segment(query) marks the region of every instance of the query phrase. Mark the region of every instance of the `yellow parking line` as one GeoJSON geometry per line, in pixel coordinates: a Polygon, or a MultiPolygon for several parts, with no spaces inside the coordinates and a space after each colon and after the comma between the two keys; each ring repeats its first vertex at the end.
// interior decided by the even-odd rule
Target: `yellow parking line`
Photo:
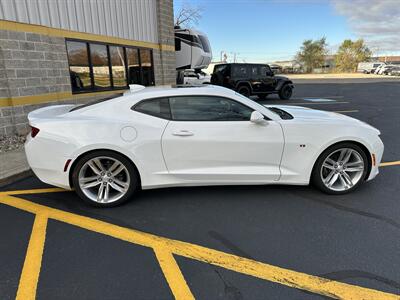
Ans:
{"type": "MultiPolygon", "coordinates": [[[[180,277],[179,267],[171,259],[172,254],[175,254],[245,274],[291,287],[334,298],[345,299],[400,299],[400,296],[380,291],[331,280],[283,268],[226,253],[197,245],[170,239],[131,229],[122,227],[109,223],[95,219],[78,215],[38,204],[12,196],[4,196],[0,198],[1,203],[33,213],[45,214],[50,218],[132,243],[152,248],[156,250],[165,249],[166,253],[162,252],[157,252],[163,272],[167,271],[166,277],[169,283],[176,293],[177,286],[185,286],[180,277]]],[[[185,295],[191,296],[185,291],[182,297],[185,295]]],[[[177,299],[183,299],[180,294],[175,294],[180,297],[177,299]]]]}
{"type": "Polygon", "coordinates": [[[37,214],[35,218],[31,235],[27,250],[23,267],[20,279],[16,299],[19,300],[34,300],[36,297],[36,291],[38,282],[42,259],[45,241],[47,223],[48,219],[45,215],[41,214],[37,214]]]}
{"type": "Polygon", "coordinates": [[[0,192],[0,197],[4,195],[15,195],[34,194],[46,193],[61,192],[65,192],[69,191],[64,189],[58,188],[47,188],[43,189],[39,189],[23,190],[18,190],[10,191],[0,192]]]}
{"type": "Polygon", "coordinates": [[[161,268],[168,283],[174,295],[175,299],[195,299],[190,290],[187,284],[185,279],[182,274],[180,269],[176,262],[176,261],[171,252],[168,249],[159,247],[154,249],[157,258],[161,268]]]}
{"type": "Polygon", "coordinates": [[[400,161],[394,161],[392,162],[386,162],[380,163],[380,165],[378,166],[382,167],[389,166],[400,165],[400,161]]]}

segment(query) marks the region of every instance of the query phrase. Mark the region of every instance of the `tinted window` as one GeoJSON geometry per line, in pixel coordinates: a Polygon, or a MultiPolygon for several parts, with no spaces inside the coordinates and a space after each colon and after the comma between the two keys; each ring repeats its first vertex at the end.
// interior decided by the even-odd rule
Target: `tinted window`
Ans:
{"type": "Polygon", "coordinates": [[[251,75],[254,76],[258,76],[259,74],[259,67],[257,66],[251,66],[251,75]]]}
{"type": "Polygon", "coordinates": [[[248,69],[246,65],[234,65],[232,75],[236,77],[247,77],[248,75],[248,69]]]}
{"type": "Polygon", "coordinates": [[[214,68],[214,73],[218,73],[216,72],[223,74],[223,76],[226,72],[228,68],[228,65],[216,65],[214,68]]]}
{"type": "Polygon", "coordinates": [[[109,48],[110,54],[110,58],[111,62],[112,70],[113,83],[114,87],[124,87],[127,85],[125,63],[123,47],[111,46],[109,48]]]}
{"type": "Polygon", "coordinates": [[[151,55],[152,57],[152,50],[140,49],[140,60],[142,69],[142,73],[143,79],[142,84],[146,86],[150,85],[154,85],[154,80],[152,62],[151,55]]]}
{"type": "Polygon", "coordinates": [[[145,100],[141,102],[134,107],[134,110],[140,112],[150,115],[162,118],[169,119],[170,119],[170,113],[169,102],[168,98],[158,98],[160,99],[155,99],[145,100]]]}
{"type": "Polygon", "coordinates": [[[109,61],[108,59],[107,46],[98,44],[90,44],[90,49],[91,59],[93,70],[94,84],[96,88],[107,88],[111,86],[110,83],[109,61]]]}
{"type": "Polygon", "coordinates": [[[248,121],[253,110],[235,101],[226,98],[207,96],[185,96],[183,97],[174,97],[170,98],[171,115],[173,120],[184,121],[248,121]]]}
{"type": "Polygon", "coordinates": [[[71,82],[72,90],[75,92],[79,91],[83,91],[91,88],[91,83],[89,63],[88,56],[87,47],[86,43],[71,41],[67,41],[67,48],[69,64],[71,82]]]}

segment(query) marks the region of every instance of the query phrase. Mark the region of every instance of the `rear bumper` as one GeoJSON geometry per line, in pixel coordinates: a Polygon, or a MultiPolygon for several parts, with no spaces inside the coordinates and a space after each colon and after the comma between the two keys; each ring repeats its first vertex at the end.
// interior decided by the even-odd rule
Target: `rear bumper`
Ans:
{"type": "Polygon", "coordinates": [[[69,172],[64,172],[64,167],[68,158],[64,156],[63,149],[58,141],[53,141],[49,139],[36,137],[32,138],[28,135],[25,145],[25,151],[29,165],[34,173],[42,182],[62,188],[67,189],[71,189],[69,182],[69,172]]]}

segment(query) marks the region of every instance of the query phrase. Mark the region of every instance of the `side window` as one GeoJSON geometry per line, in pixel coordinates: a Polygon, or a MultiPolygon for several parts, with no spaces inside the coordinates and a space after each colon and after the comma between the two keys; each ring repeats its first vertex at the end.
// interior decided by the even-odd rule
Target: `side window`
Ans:
{"type": "Polygon", "coordinates": [[[254,77],[258,77],[260,75],[259,72],[259,66],[251,66],[251,75],[254,77]]]}
{"type": "Polygon", "coordinates": [[[264,77],[265,77],[268,71],[267,67],[265,66],[261,66],[260,71],[260,75],[264,77]]]}
{"type": "Polygon", "coordinates": [[[151,99],[140,102],[132,108],[136,111],[153,116],[166,119],[170,119],[171,115],[169,106],[169,102],[168,98],[160,98],[156,99],[151,99]]]}
{"type": "Polygon", "coordinates": [[[248,76],[248,69],[246,65],[238,65],[233,67],[233,76],[236,77],[243,78],[248,76]]]}
{"type": "Polygon", "coordinates": [[[206,96],[185,96],[181,97],[174,97],[170,98],[170,106],[172,119],[178,121],[249,121],[253,110],[242,104],[230,99],[220,97],[206,96]]]}

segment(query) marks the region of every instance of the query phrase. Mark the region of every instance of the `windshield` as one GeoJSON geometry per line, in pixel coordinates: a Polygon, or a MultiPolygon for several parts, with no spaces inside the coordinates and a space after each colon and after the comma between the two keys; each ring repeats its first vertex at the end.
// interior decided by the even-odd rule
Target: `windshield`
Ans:
{"type": "Polygon", "coordinates": [[[260,104],[245,96],[239,93],[235,92],[236,95],[241,98],[246,99],[246,101],[251,100],[253,103],[254,104],[258,106],[261,112],[264,109],[266,109],[271,112],[280,117],[282,116],[277,112],[265,106],[260,104]]]}

